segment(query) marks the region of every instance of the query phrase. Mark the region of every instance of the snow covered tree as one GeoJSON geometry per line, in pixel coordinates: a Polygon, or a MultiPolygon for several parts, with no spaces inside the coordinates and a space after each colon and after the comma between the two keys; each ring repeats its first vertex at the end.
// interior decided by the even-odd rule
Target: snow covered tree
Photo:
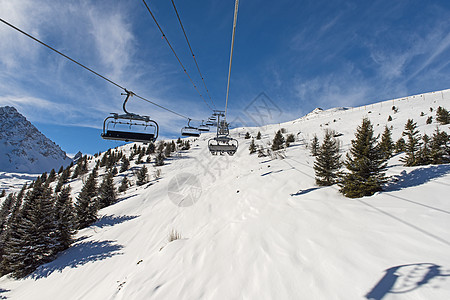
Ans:
{"type": "Polygon", "coordinates": [[[313,139],[311,141],[311,145],[310,150],[311,148],[311,153],[313,156],[317,156],[318,155],[318,151],[320,146],[319,145],[319,140],[316,134],[314,134],[313,139]]]}
{"type": "Polygon", "coordinates": [[[31,273],[40,265],[51,260],[53,256],[57,251],[56,243],[54,234],[56,229],[54,220],[53,201],[51,190],[47,185],[40,183],[34,186],[33,190],[26,195],[23,207],[20,212],[20,216],[16,220],[11,229],[9,238],[5,245],[2,266],[2,273],[12,273],[13,277],[17,278],[21,278],[31,273]]]}
{"type": "Polygon", "coordinates": [[[0,194],[0,198],[5,197],[6,193],[5,189],[4,191],[3,189],[2,192],[0,194]]]}
{"type": "Polygon", "coordinates": [[[139,186],[141,186],[147,183],[148,181],[147,175],[148,173],[148,169],[144,166],[138,171],[137,176],[137,180],[136,184],[139,186]]]}
{"type": "Polygon", "coordinates": [[[56,225],[55,236],[57,250],[60,251],[67,249],[73,241],[72,237],[75,231],[74,228],[74,208],[72,204],[72,200],[70,196],[71,187],[68,186],[63,188],[59,194],[57,195],[54,207],[54,212],[56,225]]]}
{"type": "Polygon", "coordinates": [[[355,135],[355,139],[351,141],[351,147],[346,157],[344,164],[349,172],[343,174],[340,184],[341,188],[340,190],[346,197],[355,198],[366,196],[370,196],[377,192],[382,190],[382,185],[387,181],[384,172],[387,165],[373,132],[373,126],[368,118],[364,118],[362,124],[357,129],[355,135]]]}
{"type": "Polygon", "coordinates": [[[77,198],[77,202],[75,204],[75,227],[78,229],[82,229],[94,223],[97,219],[98,205],[96,197],[97,195],[97,187],[96,178],[95,174],[91,173],[82,188],[80,193],[77,198]]]}
{"type": "Polygon", "coordinates": [[[98,190],[98,201],[99,209],[109,206],[115,203],[116,201],[116,193],[113,180],[114,176],[112,172],[108,172],[104,177],[104,178],[98,190]]]}
{"type": "Polygon", "coordinates": [[[128,189],[129,183],[129,182],[126,176],[124,176],[121,182],[121,184],[118,189],[119,193],[124,192],[128,189]]]}
{"type": "Polygon", "coordinates": [[[164,150],[164,155],[166,158],[171,156],[171,144],[169,143],[168,142],[164,150]]]}
{"type": "Polygon", "coordinates": [[[450,123],[450,114],[446,109],[439,106],[436,112],[436,121],[440,123],[441,125],[445,125],[450,123]]]}
{"type": "Polygon", "coordinates": [[[253,138],[249,146],[250,155],[251,154],[255,153],[257,149],[256,150],[256,145],[254,140],[253,138]]]}
{"type": "Polygon", "coordinates": [[[417,129],[417,125],[412,119],[408,119],[408,120],[405,126],[405,129],[402,135],[407,137],[405,148],[405,152],[406,156],[401,158],[400,161],[404,163],[405,166],[413,166],[418,165],[418,153],[422,144],[420,135],[417,129]]]}
{"type": "Polygon", "coordinates": [[[399,138],[395,144],[395,153],[401,153],[405,151],[406,149],[406,143],[402,136],[401,138],[399,138]]]}
{"type": "Polygon", "coordinates": [[[190,144],[189,140],[186,140],[182,148],[180,149],[183,150],[189,150],[190,148],[190,144]]]}
{"type": "Polygon", "coordinates": [[[314,165],[316,184],[320,186],[328,186],[332,185],[337,182],[339,174],[338,172],[341,167],[341,163],[340,160],[341,156],[339,153],[339,145],[338,141],[334,137],[334,133],[330,130],[326,130],[323,142],[319,149],[315,160],[314,165]]]}
{"type": "Polygon", "coordinates": [[[250,132],[246,132],[245,137],[243,138],[248,139],[252,138],[251,137],[249,133],[250,132]]]}
{"type": "Polygon", "coordinates": [[[389,127],[387,126],[385,126],[385,128],[381,138],[380,145],[380,150],[382,151],[384,159],[389,159],[392,155],[394,147],[394,143],[393,143],[391,135],[391,131],[389,127]]]}
{"type": "Polygon", "coordinates": [[[171,152],[175,152],[176,150],[176,145],[174,141],[172,141],[170,145],[171,147],[171,152]]]}
{"type": "Polygon", "coordinates": [[[260,140],[261,138],[261,133],[259,130],[256,137],[257,140],[260,140]]]}
{"type": "Polygon", "coordinates": [[[53,168],[50,172],[48,177],[46,183],[48,183],[48,184],[52,182],[56,179],[56,173],[54,169],[53,168]]]}
{"type": "Polygon", "coordinates": [[[429,116],[426,121],[426,124],[432,124],[432,118],[433,120],[432,116],[429,116]]]}
{"type": "Polygon", "coordinates": [[[155,153],[155,148],[156,148],[154,143],[150,143],[147,148],[146,154],[149,155],[155,153]]]}
{"type": "Polygon", "coordinates": [[[285,140],[282,134],[281,130],[278,130],[273,140],[272,145],[272,150],[274,151],[278,150],[282,148],[285,142],[285,140]]]}

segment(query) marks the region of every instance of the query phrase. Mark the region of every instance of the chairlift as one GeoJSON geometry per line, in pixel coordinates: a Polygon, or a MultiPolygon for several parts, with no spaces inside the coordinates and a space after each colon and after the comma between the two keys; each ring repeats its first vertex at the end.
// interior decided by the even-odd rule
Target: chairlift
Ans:
{"type": "Polygon", "coordinates": [[[229,137],[229,124],[224,120],[220,120],[220,116],[225,117],[223,113],[219,112],[217,115],[218,119],[217,133],[216,137],[213,138],[208,141],[208,147],[210,152],[214,155],[226,153],[231,156],[235,154],[238,148],[238,142],[236,139],[229,137]]]}
{"type": "Polygon", "coordinates": [[[142,116],[137,114],[131,113],[126,110],[126,104],[128,100],[133,94],[132,92],[126,90],[126,94],[121,95],[127,95],[123,105],[124,114],[113,113],[104,120],[103,127],[103,132],[101,133],[101,137],[106,140],[116,140],[128,142],[136,142],[149,143],[153,142],[157,139],[159,131],[159,127],[157,123],[148,116],[142,116]]]}
{"type": "Polygon", "coordinates": [[[202,123],[203,124],[199,125],[198,130],[202,132],[206,132],[210,131],[210,129],[208,125],[204,124],[204,122],[202,119],[202,123]]]}
{"type": "Polygon", "coordinates": [[[188,120],[188,124],[187,126],[182,128],[181,131],[181,135],[183,136],[196,137],[200,137],[200,133],[199,129],[190,125],[190,123],[191,119],[188,120]]]}

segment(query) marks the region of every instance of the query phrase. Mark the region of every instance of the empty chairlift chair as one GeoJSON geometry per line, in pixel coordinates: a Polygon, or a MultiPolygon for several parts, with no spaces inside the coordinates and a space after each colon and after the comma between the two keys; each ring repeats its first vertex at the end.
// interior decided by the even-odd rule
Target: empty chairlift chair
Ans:
{"type": "Polygon", "coordinates": [[[229,132],[228,123],[224,120],[220,121],[220,114],[218,120],[217,136],[213,138],[208,141],[208,147],[210,152],[214,155],[226,153],[231,156],[235,154],[238,148],[238,140],[229,137],[229,132]]]}
{"type": "Polygon", "coordinates": [[[159,131],[159,127],[157,123],[148,116],[143,116],[128,112],[125,107],[129,97],[133,95],[133,92],[126,91],[127,96],[123,104],[123,109],[126,114],[121,114],[113,113],[104,120],[103,127],[103,131],[101,135],[102,138],[108,140],[115,140],[129,142],[136,142],[149,143],[153,142],[157,139],[159,131]]]}
{"type": "Polygon", "coordinates": [[[188,120],[188,124],[187,126],[182,128],[181,131],[181,135],[184,136],[194,137],[198,137],[200,136],[200,132],[198,128],[190,126],[190,123],[191,119],[188,120]]]}
{"type": "Polygon", "coordinates": [[[208,125],[204,124],[203,120],[202,123],[198,128],[198,131],[205,132],[209,132],[210,130],[210,129],[208,125]]]}

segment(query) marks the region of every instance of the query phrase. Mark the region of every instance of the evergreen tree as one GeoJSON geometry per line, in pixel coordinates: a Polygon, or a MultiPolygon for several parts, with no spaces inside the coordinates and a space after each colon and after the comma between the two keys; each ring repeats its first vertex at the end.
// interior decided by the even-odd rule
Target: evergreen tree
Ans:
{"type": "Polygon", "coordinates": [[[73,241],[72,237],[75,231],[74,228],[74,219],[75,217],[74,212],[74,208],[72,204],[72,200],[70,196],[71,187],[69,186],[63,188],[56,198],[54,209],[55,219],[56,223],[55,238],[58,252],[66,249],[70,246],[73,241]]]}
{"type": "Polygon", "coordinates": [[[395,145],[395,152],[397,153],[401,153],[405,151],[406,149],[406,143],[405,141],[402,137],[398,139],[395,145]]]}
{"type": "Polygon", "coordinates": [[[180,149],[183,150],[189,150],[190,148],[190,144],[189,140],[186,140],[182,148],[180,149]]]}
{"type": "Polygon", "coordinates": [[[147,148],[146,154],[149,155],[155,153],[155,147],[154,143],[150,143],[147,148]]]}
{"type": "Polygon", "coordinates": [[[109,206],[115,203],[116,201],[116,193],[114,185],[113,176],[112,172],[108,172],[104,177],[104,178],[99,188],[98,193],[98,199],[99,209],[109,206]]]}
{"type": "Polygon", "coordinates": [[[0,235],[3,231],[8,218],[9,213],[10,214],[15,201],[15,198],[13,193],[10,193],[3,202],[0,209],[0,235]]]}
{"type": "Polygon", "coordinates": [[[426,124],[432,124],[432,116],[429,116],[426,121],[426,124]]]}
{"type": "Polygon", "coordinates": [[[289,147],[291,143],[294,143],[295,141],[295,136],[292,134],[288,134],[286,140],[286,147],[289,147]]]}
{"type": "Polygon", "coordinates": [[[5,197],[6,193],[5,189],[4,191],[3,189],[0,195],[0,199],[2,197],[5,197]]]}
{"type": "Polygon", "coordinates": [[[2,273],[12,273],[13,277],[17,278],[21,278],[31,273],[41,264],[50,261],[57,250],[55,238],[55,226],[53,210],[53,200],[51,190],[47,185],[39,183],[34,185],[33,190],[29,192],[25,198],[24,205],[16,222],[12,226],[9,238],[5,245],[2,266],[2,273]]]}
{"type": "Polygon", "coordinates": [[[440,164],[450,162],[450,137],[445,131],[441,131],[437,127],[431,139],[431,144],[430,155],[431,163],[436,164],[440,164]]]}
{"type": "Polygon", "coordinates": [[[171,145],[168,143],[165,148],[164,151],[164,155],[166,158],[171,156],[171,145]]]}
{"type": "Polygon", "coordinates": [[[176,143],[179,145],[183,142],[182,141],[180,137],[178,138],[176,143]]]}
{"type": "Polygon", "coordinates": [[[311,142],[311,153],[313,156],[317,156],[318,155],[319,147],[319,140],[316,134],[315,133],[311,142]]]}
{"type": "Polygon", "coordinates": [[[418,130],[417,129],[417,125],[412,119],[408,119],[407,124],[406,122],[404,133],[403,131],[403,136],[406,136],[407,140],[406,139],[405,151],[406,157],[403,157],[399,160],[404,163],[405,166],[413,166],[418,165],[419,161],[418,160],[418,153],[420,149],[421,145],[421,138],[418,130]]]}
{"type": "Polygon", "coordinates": [[[140,152],[138,158],[136,162],[136,164],[141,164],[142,163],[142,159],[144,155],[144,153],[142,152],[140,152]]]}
{"type": "Polygon", "coordinates": [[[62,166],[61,166],[58,172],[58,174],[60,174],[64,171],[64,167],[62,166]]]}
{"type": "Polygon", "coordinates": [[[80,193],[77,198],[77,202],[75,204],[75,227],[78,229],[82,229],[93,224],[97,220],[97,216],[98,206],[96,198],[97,192],[97,188],[96,177],[94,173],[91,173],[82,188],[80,193]]]}
{"type": "Polygon", "coordinates": [[[254,139],[252,139],[252,140],[249,147],[250,154],[251,154],[255,153],[257,149],[256,150],[256,145],[254,139]]]}
{"type": "Polygon", "coordinates": [[[379,144],[377,142],[377,138],[373,136],[373,127],[369,119],[364,118],[361,127],[359,125],[355,134],[355,139],[351,141],[351,147],[344,163],[349,172],[344,174],[340,183],[341,188],[340,190],[346,197],[355,198],[366,196],[370,196],[377,192],[382,190],[382,185],[386,182],[386,178],[384,172],[386,168],[386,161],[383,157],[379,144]]]}
{"type": "Polygon", "coordinates": [[[385,128],[381,138],[380,146],[380,150],[381,150],[385,159],[388,159],[393,156],[392,155],[394,148],[394,144],[392,140],[390,127],[386,126],[385,127],[385,128]]]}
{"type": "Polygon", "coordinates": [[[64,184],[68,182],[70,174],[70,169],[68,169],[66,168],[61,174],[58,180],[58,182],[55,188],[55,192],[59,192],[64,184]]]}
{"type": "Polygon", "coordinates": [[[256,137],[257,140],[260,140],[261,138],[261,134],[259,130],[256,137]]]}
{"type": "Polygon", "coordinates": [[[48,179],[47,177],[47,182],[48,184],[52,182],[56,179],[56,173],[54,169],[52,169],[49,174],[48,179]]]}
{"type": "Polygon", "coordinates": [[[176,145],[174,141],[172,141],[170,145],[171,145],[171,152],[175,152],[176,150],[176,145]]]}
{"type": "Polygon", "coordinates": [[[161,152],[159,152],[156,157],[155,160],[155,166],[163,166],[164,164],[164,160],[165,158],[163,153],[161,152]]]}
{"type": "Polygon", "coordinates": [[[431,147],[430,149],[431,140],[429,136],[425,134],[422,137],[422,142],[423,142],[422,146],[419,151],[417,161],[417,165],[425,165],[430,164],[432,160],[431,157],[431,147]]]}
{"type": "Polygon", "coordinates": [[[120,173],[127,171],[130,165],[130,162],[124,155],[122,159],[122,164],[120,169],[120,173]]]}
{"type": "Polygon", "coordinates": [[[165,144],[163,141],[160,141],[157,146],[157,150],[158,152],[162,152],[164,150],[165,144]]]}
{"type": "Polygon", "coordinates": [[[148,181],[147,177],[148,171],[146,167],[144,166],[138,171],[137,176],[137,180],[136,184],[139,186],[141,186],[147,183],[148,181]]]}
{"type": "Polygon", "coordinates": [[[331,130],[326,130],[323,142],[319,149],[314,163],[314,167],[316,179],[316,183],[320,186],[328,186],[332,185],[337,182],[338,176],[339,176],[338,172],[341,167],[341,163],[340,160],[341,156],[339,153],[340,150],[338,141],[334,138],[334,134],[331,130]]]}
{"type": "Polygon", "coordinates": [[[443,125],[449,124],[450,122],[450,115],[448,111],[440,106],[439,106],[436,112],[436,121],[443,125]]]}
{"type": "Polygon", "coordinates": [[[278,130],[273,140],[272,145],[272,150],[274,151],[278,150],[282,148],[284,143],[285,143],[285,140],[282,134],[281,130],[278,130]]]}
{"type": "Polygon", "coordinates": [[[245,137],[245,139],[250,139],[251,137],[249,133],[250,132],[246,132],[245,137]]]}
{"type": "Polygon", "coordinates": [[[387,121],[389,122],[392,121],[392,118],[390,114],[387,121]]]}
{"type": "Polygon", "coordinates": [[[124,192],[128,189],[129,183],[129,182],[126,176],[124,176],[121,182],[121,184],[118,189],[119,193],[124,192]]]}

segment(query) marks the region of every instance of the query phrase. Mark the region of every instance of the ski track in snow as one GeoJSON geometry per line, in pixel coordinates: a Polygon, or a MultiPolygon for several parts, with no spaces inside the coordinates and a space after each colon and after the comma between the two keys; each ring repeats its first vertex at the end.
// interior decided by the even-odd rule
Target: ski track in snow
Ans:
{"type": "MultiPolygon", "coordinates": [[[[389,183],[385,190],[371,197],[352,199],[343,197],[336,186],[318,188],[314,182],[313,160],[305,146],[316,132],[322,139],[323,129],[329,128],[341,133],[343,150],[347,150],[364,115],[370,117],[376,134],[383,132],[384,124],[393,125],[393,141],[398,139],[408,118],[413,118],[422,134],[432,134],[437,124],[425,125],[426,117],[433,115],[438,105],[449,108],[450,90],[387,101],[359,108],[337,109],[313,112],[295,121],[256,128],[239,128],[232,130],[232,136],[238,137],[240,146],[235,156],[211,156],[206,149],[211,133],[202,135],[189,151],[180,151],[181,157],[171,157],[162,168],[161,178],[141,187],[134,186],[120,196],[119,202],[100,211],[99,222],[78,232],[73,246],[23,280],[13,280],[5,276],[0,279],[0,298],[15,299],[377,299],[450,299],[450,203],[447,196],[450,191],[450,165],[405,168],[399,163],[399,154],[390,160],[387,174],[396,180],[389,183]],[[264,138],[256,144],[266,145],[280,127],[297,136],[297,141],[285,151],[285,159],[258,158],[247,151],[250,141],[243,138],[247,130],[254,137],[260,130],[264,138]],[[184,173],[190,174],[200,181],[199,200],[189,207],[177,207],[169,198],[168,185],[175,176],[184,173]],[[181,233],[181,239],[168,243],[168,236],[171,230],[181,233]],[[398,113],[393,112],[392,105],[398,106],[398,113]],[[394,121],[386,122],[390,114],[394,121]]],[[[81,180],[70,181],[73,197],[78,194],[82,186],[81,180]]],[[[132,145],[121,147],[128,155],[132,145]]],[[[150,175],[157,169],[148,164],[150,175]]],[[[116,187],[124,175],[115,178],[116,187]]],[[[181,189],[189,194],[191,185],[181,189]]],[[[449,132],[449,125],[439,127],[449,132]]]]}

